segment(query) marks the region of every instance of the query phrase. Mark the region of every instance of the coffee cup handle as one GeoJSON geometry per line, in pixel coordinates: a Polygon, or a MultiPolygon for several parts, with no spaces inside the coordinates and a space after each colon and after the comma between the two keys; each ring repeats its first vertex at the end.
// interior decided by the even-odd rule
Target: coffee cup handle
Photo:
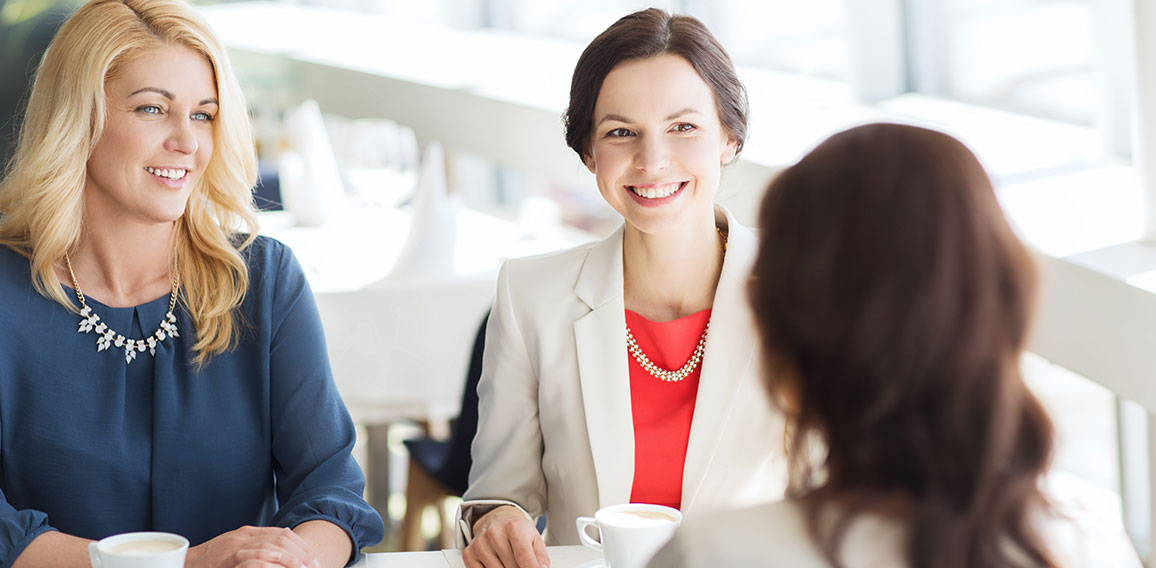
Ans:
{"type": "Polygon", "coordinates": [[[586,546],[595,550],[602,551],[603,549],[602,543],[590,537],[586,530],[587,527],[592,526],[599,529],[599,538],[601,538],[601,532],[595,519],[591,517],[578,517],[576,520],[576,525],[581,543],[586,546]]]}
{"type": "Polygon", "coordinates": [[[88,546],[88,550],[91,564],[93,568],[100,568],[101,565],[97,542],[90,542],[88,546]]]}

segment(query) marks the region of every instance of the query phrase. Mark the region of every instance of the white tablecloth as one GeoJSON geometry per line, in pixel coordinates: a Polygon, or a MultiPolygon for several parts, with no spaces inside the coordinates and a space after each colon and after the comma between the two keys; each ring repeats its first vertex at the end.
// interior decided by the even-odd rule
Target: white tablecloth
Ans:
{"type": "MultiPolygon", "coordinates": [[[[465,568],[458,550],[442,550],[444,551],[391,553],[376,553],[364,555],[354,568],[465,568]]],[[[556,546],[548,548],[552,568],[597,568],[603,566],[600,553],[582,546],[556,546]]]]}
{"type": "Polygon", "coordinates": [[[421,274],[389,275],[409,233],[412,213],[409,209],[349,209],[322,227],[290,227],[284,214],[262,214],[262,233],[282,241],[292,249],[303,266],[316,297],[326,335],[335,381],[356,423],[381,424],[403,418],[440,421],[456,416],[474,335],[493,298],[497,270],[504,259],[553,250],[576,244],[577,238],[529,236],[516,224],[465,208],[457,211],[454,257],[443,262],[444,270],[421,274]]]}

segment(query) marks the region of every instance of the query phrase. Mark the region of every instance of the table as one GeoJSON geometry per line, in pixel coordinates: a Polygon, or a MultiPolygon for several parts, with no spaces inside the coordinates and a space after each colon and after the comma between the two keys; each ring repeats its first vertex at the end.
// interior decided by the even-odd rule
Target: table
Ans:
{"type": "Polygon", "coordinates": [[[411,208],[351,208],[323,227],[292,227],[283,215],[261,213],[262,233],[282,241],[292,249],[302,265],[316,298],[326,336],[335,381],[356,423],[373,425],[404,419],[443,421],[457,415],[473,338],[494,297],[496,273],[503,259],[565,248],[578,243],[582,236],[572,232],[544,236],[530,234],[517,224],[465,208],[455,211],[455,248],[440,273],[390,274],[406,241],[413,216],[411,208]]]}
{"type": "MultiPolygon", "coordinates": [[[[465,568],[459,550],[443,550],[428,552],[375,553],[365,554],[353,568],[465,568]]],[[[593,568],[602,566],[601,553],[582,546],[553,546],[548,548],[552,568],[593,568]]]]}

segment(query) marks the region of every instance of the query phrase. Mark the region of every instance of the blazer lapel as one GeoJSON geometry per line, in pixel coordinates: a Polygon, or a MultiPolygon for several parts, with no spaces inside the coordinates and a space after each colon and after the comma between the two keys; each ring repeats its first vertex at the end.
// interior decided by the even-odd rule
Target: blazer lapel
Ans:
{"type": "Polygon", "coordinates": [[[739,387],[756,369],[757,339],[750,310],[747,305],[747,284],[757,245],[754,233],[738,225],[729,213],[720,208],[717,214],[724,214],[729,231],[726,256],[716,292],[711,315],[712,322],[702,363],[702,371],[689,438],[683,478],[682,509],[685,513],[693,506],[719,447],[726,446],[723,436],[740,434],[734,430],[727,431],[729,411],[742,397],[739,387]]]}
{"type": "Polygon", "coordinates": [[[622,252],[623,229],[621,228],[595,245],[588,256],[575,285],[575,294],[593,310],[574,322],[573,326],[585,417],[598,487],[599,507],[628,502],[631,493],[634,469],[634,439],[625,335],[622,252]]]}

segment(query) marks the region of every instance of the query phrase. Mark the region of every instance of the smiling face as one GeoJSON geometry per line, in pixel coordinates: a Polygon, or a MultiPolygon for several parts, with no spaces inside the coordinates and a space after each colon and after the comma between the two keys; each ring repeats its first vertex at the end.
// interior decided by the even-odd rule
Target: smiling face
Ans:
{"type": "Polygon", "coordinates": [[[687,226],[703,216],[713,224],[713,200],[718,188],[722,165],[735,157],[737,144],[720,123],[713,92],[688,61],[680,56],[668,54],[620,63],[604,79],[594,108],[594,124],[586,166],[595,174],[599,189],[606,201],[636,229],[649,234],[658,234],[687,226]]]}
{"type": "Polygon", "coordinates": [[[218,110],[216,86],[212,69],[205,57],[183,46],[166,45],[146,52],[125,63],[116,77],[106,83],[106,118],[104,130],[87,164],[85,206],[87,219],[126,223],[151,224],[171,223],[183,214],[191,192],[210,161],[213,149],[213,122],[218,110]]]}

